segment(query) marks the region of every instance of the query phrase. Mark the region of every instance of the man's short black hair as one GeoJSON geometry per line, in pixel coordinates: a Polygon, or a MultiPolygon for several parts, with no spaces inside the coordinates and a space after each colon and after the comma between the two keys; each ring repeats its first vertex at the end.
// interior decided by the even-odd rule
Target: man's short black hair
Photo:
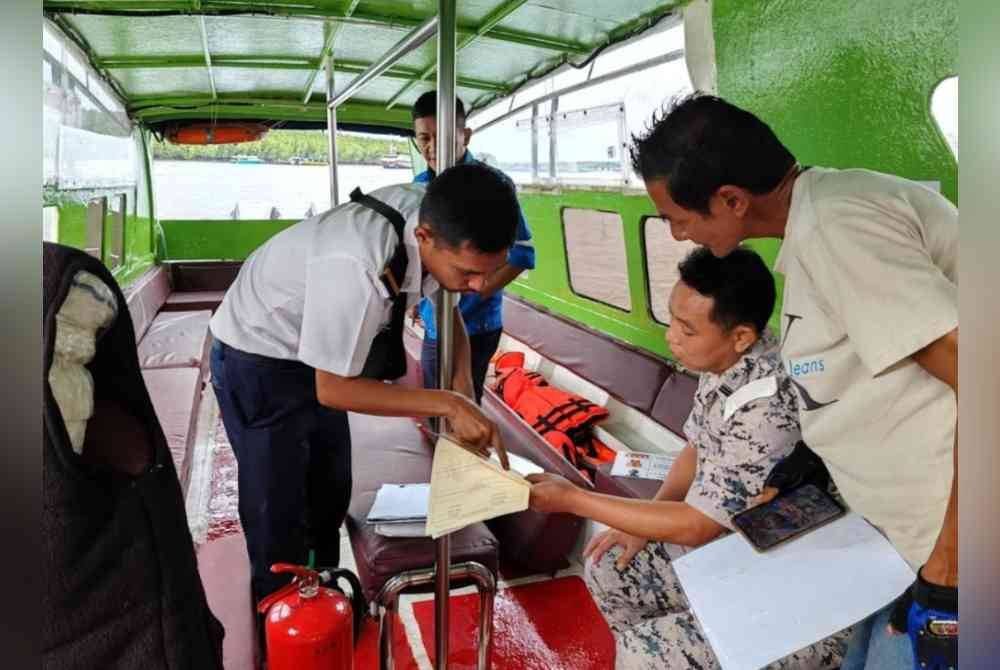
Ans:
{"type": "Polygon", "coordinates": [[[718,97],[697,92],[674,101],[660,114],[655,113],[645,133],[632,136],[631,159],[633,168],[645,181],[665,178],[672,198],[680,207],[708,214],[710,197],[723,185],[736,185],[758,195],[773,191],[796,162],[794,156],[778,139],[770,127],[756,116],[718,97]]]}
{"type": "Polygon", "coordinates": [[[514,244],[520,213],[516,193],[512,182],[498,171],[482,164],[469,163],[454,166],[437,175],[429,184],[419,210],[419,221],[429,226],[439,240],[447,246],[457,248],[468,242],[481,253],[496,253],[509,248],[514,244]]]}
{"type": "MultiPolygon", "coordinates": [[[[432,116],[436,116],[437,112],[437,95],[435,89],[424,93],[415,101],[412,107],[412,119],[415,121],[420,118],[432,116]]],[[[464,121],[466,117],[465,108],[463,103],[460,98],[456,97],[456,115],[457,119],[464,121]]]]}
{"type": "Polygon", "coordinates": [[[774,278],[762,258],[755,252],[745,247],[739,247],[723,258],[716,258],[707,247],[699,247],[690,253],[678,266],[681,280],[701,295],[712,298],[714,303],[710,316],[711,320],[727,332],[737,325],[746,324],[752,326],[760,336],[764,331],[775,305],[776,293],[774,278]]]}

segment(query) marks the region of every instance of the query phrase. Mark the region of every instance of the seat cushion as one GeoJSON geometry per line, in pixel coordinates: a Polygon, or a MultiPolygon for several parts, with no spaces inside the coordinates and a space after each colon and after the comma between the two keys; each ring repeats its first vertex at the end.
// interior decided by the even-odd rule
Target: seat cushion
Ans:
{"type": "Polygon", "coordinates": [[[657,421],[678,435],[683,436],[683,426],[691,412],[694,397],[698,384],[698,378],[686,373],[678,371],[664,382],[655,400],[650,416],[657,421]]]}
{"type": "Polygon", "coordinates": [[[208,310],[214,312],[222,302],[226,291],[175,291],[170,294],[162,306],[160,311],[187,311],[208,310]]]}
{"type": "Polygon", "coordinates": [[[196,420],[196,409],[198,405],[202,388],[202,378],[199,368],[167,368],[165,369],[143,369],[142,375],[154,407],[155,412],[166,438],[183,490],[186,490],[189,465],[189,456],[194,438],[196,420]]]}
{"type": "Polygon", "coordinates": [[[140,366],[145,369],[188,367],[201,367],[206,360],[210,341],[208,326],[212,313],[206,310],[190,312],[162,312],[156,316],[138,346],[140,366]]]}
{"type": "MultiPolygon", "coordinates": [[[[346,523],[358,571],[365,595],[369,601],[375,598],[387,580],[400,572],[433,567],[435,560],[436,543],[431,538],[388,538],[376,534],[373,527],[365,522],[378,490],[383,483],[425,483],[430,481],[432,452],[411,419],[375,417],[351,414],[350,419],[351,428],[353,481],[351,503],[346,523]]],[[[451,535],[451,560],[453,564],[468,561],[477,561],[496,574],[498,567],[498,541],[483,523],[476,523],[451,535]]]]}
{"type": "Polygon", "coordinates": [[[168,269],[161,265],[157,265],[138,278],[129,288],[126,295],[126,302],[130,313],[137,342],[141,340],[169,295],[171,291],[168,269]]]}

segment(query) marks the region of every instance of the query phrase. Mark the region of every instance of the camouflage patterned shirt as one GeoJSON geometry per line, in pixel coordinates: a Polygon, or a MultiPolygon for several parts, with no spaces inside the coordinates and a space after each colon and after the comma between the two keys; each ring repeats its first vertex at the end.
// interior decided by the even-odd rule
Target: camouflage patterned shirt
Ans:
{"type": "Polygon", "coordinates": [[[684,501],[732,531],[731,516],[745,509],[751,498],[758,495],[768,474],[776,463],[790,453],[800,438],[796,395],[782,364],[776,339],[768,330],[763,337],[734,365],[722,374],[702,373],[690,415],[684,426],[684,433],[697,450],[697,471],[684,501]]]}

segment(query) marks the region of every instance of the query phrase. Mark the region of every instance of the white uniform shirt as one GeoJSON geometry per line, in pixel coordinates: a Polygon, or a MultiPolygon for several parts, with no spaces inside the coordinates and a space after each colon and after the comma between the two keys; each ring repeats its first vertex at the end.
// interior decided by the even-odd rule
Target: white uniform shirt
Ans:
{"type": "MultiPolygon", "coordinates": [[[[357,376],[361,371],[375,335],[390,322],[392,298],[379,277],[395,249],[397,238],[387,219],[362,205],[349,202],[298,223],[271,238],[246,260],[210,324],[212,335],[233,348],[268,357],[300,361],[312,367],[343,376],[357,376]]],[[[405,183],[373,191],[369,194],[399,211],[406,220],[404,235],[409,265],[400,289],[408,294],[408,306],[416,303],[422,295],[431,295],[439,286],[430,275],[422,281],[421,263],[414,231],[425,186],[405,183]]]]}
{"type": "Polygon", "coordinates": [[[956,402],[954,392],[915,363],[910,355],[957,327],[957,209],[942,196],[914,182],[870,171],[812,168],[799,176],[794,186],[786,234],[775,268],[786,276],[782,313],[782,357],[800,396],[799,411],[803,440],[823,458],[847,504],[881,529],[914,569],[926,562],[941,528],[952,482],[956,402]]]}

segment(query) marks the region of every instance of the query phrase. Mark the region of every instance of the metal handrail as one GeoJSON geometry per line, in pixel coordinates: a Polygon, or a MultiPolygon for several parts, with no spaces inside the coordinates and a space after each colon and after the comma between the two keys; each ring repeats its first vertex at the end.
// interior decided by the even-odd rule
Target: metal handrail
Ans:
{"type": "Polygon", "coordinates": [[[343,90],[327,103],[328,108],[334,108],[346,102],[364,87],[412,51],[422,45],[437,34],[439,17],[435,16],[426,20],[388,50],[383,57],[376,61],[363,73],[358,76],[343,90]]]}
{"type": "MultiPolygon", "coordinates": [[[[473,132],[481,132],[526,110],[530,109],[535,105],[567,95],[608,81],[680,59],[684,56],[684,49],[677,49],[614,71],[604,74],[544,95],[518,106],[512,108],[503,114],[480,126],[472,126],[473,132]]],[[[469,123],[470,127],[475,119],[475,115],[470,115],[469,123]]]]}

